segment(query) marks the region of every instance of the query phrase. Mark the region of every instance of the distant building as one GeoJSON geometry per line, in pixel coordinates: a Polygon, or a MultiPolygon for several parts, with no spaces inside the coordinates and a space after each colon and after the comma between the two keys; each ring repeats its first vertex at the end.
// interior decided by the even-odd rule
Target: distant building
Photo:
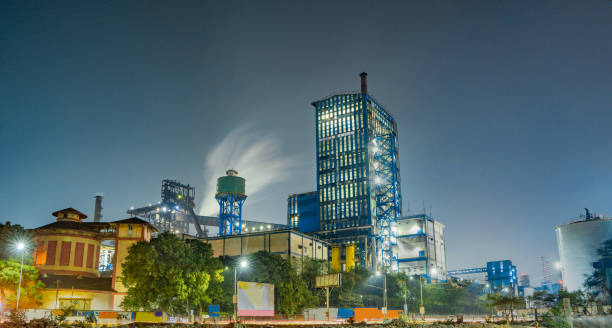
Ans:
{"type": "Polygon", "coordinates": [[[487,262],[487,280],[492,291],[499,292],[512,292],[513,294],[517,294],[518,283],[516,266],[514,266],[510,260],[503,260],[501,261],[491,261],[487,262]]]}
{"type": "Polygon", "coordinates": [[[304,233],[311,233],[320,230],[319,217],[319,206],[318,193],[315,191],[311,192],[298,194],[293,194],[288,196],[287,225],[292,229],[294,229],[304,233]]]}
{"type": "Polygon", "coordinates": [[[518,285],[524,287],[530,287],[530,279],[528,274],[522,273],[519,277],[518,285]]]}
{"type": "Polygon", "coordinates": [[[599,215],[595,215],[586,210],[586,214],[566,224],[560,225],[555,228],[557,240],[558,251],[560,259],[562,278],[563,284],[567,290],[571,292],[582,288],[586,277],[594,272],[593,263],[599,260],[597,253],[597,249],[601,247],[603,242],[612,238],[612,218],[599,215]]]}
{"type": "Polygon", "coordinates": [[[445,227],[444,225],[425,214],[419,214],[398,218],[393,227],[397,237],[397,241],[396,250],[398,258],[398,265],[399,271],[411,275],[425,275],[428,277],[436,279],[445,279],[446,275],[446,263],[444,233],[445,227]]]}

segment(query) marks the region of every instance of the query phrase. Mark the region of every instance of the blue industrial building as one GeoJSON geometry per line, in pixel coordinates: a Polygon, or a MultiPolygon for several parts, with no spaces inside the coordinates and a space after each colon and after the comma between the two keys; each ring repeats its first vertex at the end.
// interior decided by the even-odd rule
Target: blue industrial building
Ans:
{"type": "Polygon", "coordinates": [[[487,280],[491,289],[494,291],[508,291],[512,290],[514,294],[516,294],[515,290],[517,289],[518,285],[517,270],[515,265],[513,265],[511,260],[503,260],[501,261],[491,261],[487,262],[487,280]]]}
{"type": "Polygon", "coordinates": [[[299,231],[303,233],[312,233],[320,230],[319,211],[319,201],[317,191],[312,192],[288,195],[288,202],[287,225],[291,228],[299,231]]]}
{"type": "Polygon", "coordinates": [[[511,260],[502,260],[498,261],[490,261],[486,263],[486,267],[473,268],[456,270],[449,270],[447,274],[449,276],[470,275],[482,273],[486,273],[487,285],[487,292],[505,292],[517,295],[518,293],[518,284],[517,269],[515,265],[513,265],[511,260]]]}
{"type": "MultiPolygon", "coordinates": [[[[361,91],[335,94],[311,103],[315,108],[317,184],[319,229],[315,232],[319,237],[337,247],[350,245],[356,247],[356,260],[365,266],[372,268],[382,267],[397,270],[397,255],[392,248],[397,244],[391,225],[401,214],[401,203],[400,180],[397,143],[397,127],[394,118],[367,92],[367,73],[361,73],[361,91]]],[[[304,229],[310,229],[315,225],[305,222],[304,229]]],[[[302,227],[298,219],[298,230],[302,227]]],[[[301,211],[298,204],[297,214],[301,211]]]]}

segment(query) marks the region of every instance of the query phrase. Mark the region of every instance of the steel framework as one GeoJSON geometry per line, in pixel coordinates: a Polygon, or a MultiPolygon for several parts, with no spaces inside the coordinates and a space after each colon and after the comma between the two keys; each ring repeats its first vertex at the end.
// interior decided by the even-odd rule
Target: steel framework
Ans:
{"type": "Polygon", "coordinates": [[[225,194],[215,196],[220,207],[219,216],[219,236],[230,235],[234,234],[234,230],[237,234],[241,234],[242,226],[242,207],[246,198],[246,196],[239,194],[225,194]]]}
{"type": "Polygon", "coordinates": [[[392,228],[392,223],[396,221],[396,218],[401,216],[401,194],[399,178],[398,161],[398,157],[395,134],[391,133],[387,134],[379,135],[373,137],[373,153],[374,181],[376,188],[376,235],[378,242],[377,256],[381,261],[382,268],[398,271],[397,255],[393,250],[393,246],[397,245],[397,237],[395,232],[392,228]]]}

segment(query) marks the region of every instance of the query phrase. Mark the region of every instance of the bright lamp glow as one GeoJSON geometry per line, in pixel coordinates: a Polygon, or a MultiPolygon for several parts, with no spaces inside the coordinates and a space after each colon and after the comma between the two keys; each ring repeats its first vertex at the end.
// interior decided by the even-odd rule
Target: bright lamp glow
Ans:
{"type": "Polygon", "coordinates": [[[381,275],[380,271],[376,271],[376,276],[380,276],[381,275]]]}
{"type": "Polygon", "coordinates": [[[22,242],[18,242],[16,245],[17,250],[21,251],[22,250],[25,248],[25,244],[22,242]]]}
{"type": "Polygon", "coordinates": [[[560,270],[562,267],[561,263],[559,262],[555,262],[554,265],[555,269],[560,270]]]}
{"type": "Polygon", "coordinates": [[[240,265],[242,268],[246,268],[248,265],[247,261],[246,260],[242,260],[240,264],[240,265]]]}

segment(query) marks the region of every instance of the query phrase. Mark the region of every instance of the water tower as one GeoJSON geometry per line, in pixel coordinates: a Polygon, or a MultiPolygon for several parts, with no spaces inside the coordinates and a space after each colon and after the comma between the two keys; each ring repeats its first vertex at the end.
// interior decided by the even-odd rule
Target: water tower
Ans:
{"type": "Polygon", "coordinates": [[[219,220],[219,236],[238,234],[241,234],[242,222],[242,206],[247,197],[245,193],[245,179],[238,176],[238,172],[232,169],[226,171],[226,176],[219,177],[217,181],[217,190],[215,197],[220,205],[219,220]]]}

